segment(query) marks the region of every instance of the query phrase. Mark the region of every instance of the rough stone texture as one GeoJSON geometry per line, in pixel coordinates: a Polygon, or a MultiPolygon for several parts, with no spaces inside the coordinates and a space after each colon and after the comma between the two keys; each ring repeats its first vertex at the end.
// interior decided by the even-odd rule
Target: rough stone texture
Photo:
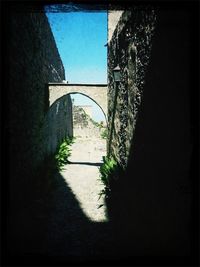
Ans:
{"type": "Polygon", "coordinates": [[[131,141],[133,137],[137,114],[140,103],[144,83],[145,73],[149,60],[155,21],[155,16],[154,11],[150,8],[140,8],[136,7],[128,11],[124,11],[114,32],[108,47],[108,80],[109,84],[108,97],[109,142],[110,147],[109,153],[113,154],[122,166],[126,166],[130,148],[131,141]],[[121,71],[121,82],[116,84],[115,83],[113,77],[113,69],[119,64],[121,71]]]}
{"type": "MultiPolygon", "coordinates": [[[[11,238],[9,245],[11,250],[20,249],[20,246],[27,246],[35,240],[34,231],[26,231],[31,220],[31,210],[29,206],[35,195],[34,186],[37,181],[32,178],[38,174],[37,169],[44,159],[50,147],[56,147],[54,138],[60,139],[60,129],[53,128],[57,125],[48,125],[47,121],[45,122],[46,116],[49,116],[49,123],[55,123],[55,118],[52,119],[51,116],[56,116],[56,108],[53,107],[48,115],[47,114],[49,106],[48,99],[48,82],[61,82],[64,78],[64,70],[47,18],[45,14],[28,10],[24,6],[16,10],[17,4],[10,3],[11,9],[6,9],[7,12],[4,26],[6,27],[7,38],[5,38],[7,55],[6,70],[6,91],[8,95],[8,101],[6,119],[6,135],[9,141],[8,153],[9,175],[8,185],[9,203],[9,234],[11,238]],[[32,241],[26,244],[26,240],[23,243],[23,239],[32,241]],[[46,131],[49,126],[49,136],[46,131]],[[53,144],[48,144],[48,141],[53,142],[53,144]],[[54,135],[58,134],[58,138],[54,135]]],[[[67,104],[70,104],[70,100],[66,98],[67,104]]],[[[61,124],[58,120],[57,124],[60,128],[61,124]]],[[[70,116],[69,112],[66,117],[70,116]]]]}
{"type": "Polygon", "coordinates": [[[109,112],[108,117],[110,123],[113,112],[114,87],[111,70],[119,63],[121,68],[122,80],[119,86],[118,98],[114,107],[116,111],[111,150],[116,156],[121,164],[127,161],[127,167],[123,176],[115,186],[116,193],[112,203],[116,210],[116,221],[119,231],[119,242],[121,246],[121,253],[129,257],[134,256],[148,256],[171,261],[173,266],[176,261],[182,264],[187,261],[193,261],[196,245],[194,213],[195,204],[193,200],[196,184],[193,171],[194,163],[194,122],[192,118],[195,114],[191,104],[194,86],[192,82],[195,76],[191,71],[194,54],[193,49],[194,40],[193,21],[194,10],[189,4],[183,7],[164,7],[156,9],[156,22],[152,41],[151,39],[155,16],[153,11],[140,10],[136,7],[123,14],[111,41],[109,49],[109,112]],[[128,50],[135,44],[136,50],[136,56],[128,50]]]}
{"type": "Polygon", "coordinates": [[[64,95],[69,94],[79,93],[84,95],[92,99],[100,107],[104,114],[107,119],[107,85],[95,84],[49,84],[49,96],[50,106],[55,101],[64,95]]]}

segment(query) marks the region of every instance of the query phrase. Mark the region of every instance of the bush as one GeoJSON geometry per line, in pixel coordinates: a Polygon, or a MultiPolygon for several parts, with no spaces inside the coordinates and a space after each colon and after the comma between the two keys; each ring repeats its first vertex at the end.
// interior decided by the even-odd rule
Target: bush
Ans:
{"type": "Polygon", "coordinates": [[[58,149],[55,155],[56,165],[59,170],[60,170],[64,169],[62,167],[67,163],[69,163],[68,157],[69,158],[71,154],[71,151],[70,146],[73,142],[74,144],[74,138],[66,137],[61,144],[58,149]]]}
{"type": "Polygon", "coordinates": [[[104,129],[101,134],[102,139],[107,139],[108,135],[108,130],[106,129],[104,129]]]}
{"type": "Polygon", "coordinates": [[[115,160],[112,156],[108,157],[103,157],[103,163],[100,168],[99,170],[100,172],[100,178],[104,185],[104,189],[99,193],[99,198],[103,195],[105,195],[107,198],[111,191],[111,186],[114,181],[118,180],[120,174],[122,170],[118,163],[115,160]]]}

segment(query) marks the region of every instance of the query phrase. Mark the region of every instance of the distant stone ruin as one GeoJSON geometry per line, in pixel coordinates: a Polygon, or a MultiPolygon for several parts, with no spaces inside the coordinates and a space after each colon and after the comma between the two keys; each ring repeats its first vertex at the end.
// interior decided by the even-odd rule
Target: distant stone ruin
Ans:
{"type": "Polygon", "coordinates": [[[74,137],[85,138],[92,138],[96,139],[97,138],[105,138],[106,136],[106,127],[104,123],[99,123],[93,120],[90,115],[91,115],[91,111],[92,111],[90,106],[73,106],[73,127],[74,137]]]}

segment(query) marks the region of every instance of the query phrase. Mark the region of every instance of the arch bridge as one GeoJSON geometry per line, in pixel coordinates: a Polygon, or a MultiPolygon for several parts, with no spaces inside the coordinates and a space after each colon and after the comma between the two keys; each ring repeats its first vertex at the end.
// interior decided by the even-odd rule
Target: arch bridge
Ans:
{"type": "Polygon", "coordinates": [[[48,84],[49,94],[49,105],[52,106],[54,102],[65,95],[70,94],[75,94],[79,93],[88,97],[96,103],[100,108],[103,112],[107,121],[107,114],[108,110],[107,105],[107,84],[75,84],[55,83],[50,83],[48,84]]]}

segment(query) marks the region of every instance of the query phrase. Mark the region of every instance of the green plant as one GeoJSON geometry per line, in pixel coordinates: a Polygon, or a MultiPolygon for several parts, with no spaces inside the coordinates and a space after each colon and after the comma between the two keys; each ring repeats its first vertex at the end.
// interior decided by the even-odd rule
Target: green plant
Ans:
{"type": "Polygon", "coordinates": [[[92,124],[100,129],[103,128],[103,122],[99,123],[95,121],[91,118],[88,116],[89,120],[93,123],[92,124]]]}
{"type": "Polygon", "coordinates": [[[70,145],[74,143],[76,139],[75,137],[71,137],[67,136],[66,138],[65,136],[64,142],[65,140],[67,144],[70,145]]]}
{"type": "MultiPolygon", "coordinates": [[[[99,194],[99,200],[101,196],[104,195],[107,197],[111,191],[111,185],[112,181],[117,180],[121,169],[117,162],[112,156],[108,157],[104,156],[106,157],[103,157],[103,163],[100,167],[99,172],[100,170],[100,179],[104,185],[104,187],[99,194]]],[[[98,206],[101,207],[102,205],[98,206]]]]}
{"type": "Polygon", "coordinates": [[[105,129],[101,132],[101,135],[102,139],[107,139],[108,135],[108,131],[109,130],[105,129]]]}
{"type": "Polygon", "coordinates": [[[59,170],[60,170],[64,169],[62,168],[65,164],[69,162],[69,160],[68,159],[71,154],[71,151],[70,146],[73,142],[74,144],[74,138],[68,137],[66,137],[58,148],[56,153],[55,155],[56,165],[59,170]]]}

